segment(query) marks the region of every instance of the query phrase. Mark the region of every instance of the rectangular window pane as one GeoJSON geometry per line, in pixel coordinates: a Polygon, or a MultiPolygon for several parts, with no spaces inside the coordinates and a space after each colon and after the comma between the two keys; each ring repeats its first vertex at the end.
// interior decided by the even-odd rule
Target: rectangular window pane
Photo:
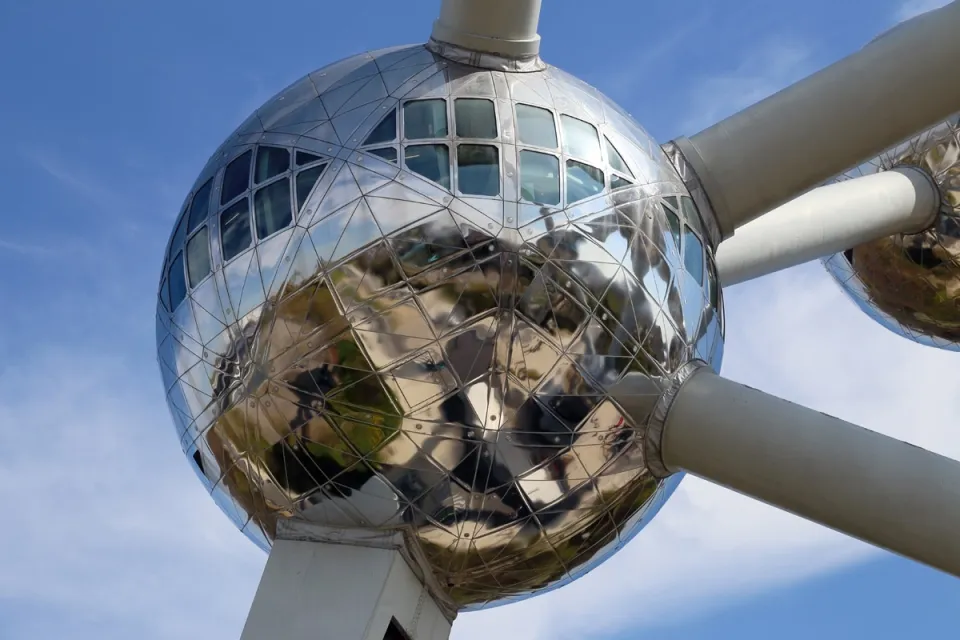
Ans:
{"type": "Polygon", "coordinates": [[[395,164],[397,163],[398,156],[396,148],[392,147],[386,147],[384,148],[372,149],[368,152],[395,164]]]}
{"type": "Polygon", "coordinates": [[[190,287],[194,287],[211,272],[211,266],[208,227],[204,226],[190,239],[187,245],[187,268],[190,287]]]}
{"type": "Polygon", "coordinates": [[[187,232],[188,235],[201,224],[206,220],[209,210],[209,205],[212,186],[212,179],[203,184],[197,191],[192,201],[187,232]]]}
{"type": "Polygon", "coordinates": [[[174,234],[172,238],[169,250],[170,254],[180,251],[186,235],[186,230],[189,211],[188,209],[183,209],[176,225],[174,234]]]}
{"type": "Polygon", "coordinates": [[[471,195],[497,196],[500,191],[500,176],[498,147],[483,145],[462,144],[457,148],[458,182],[458,188],[461,193],[471,195]]]}
{"type": "Polygon", "coordinates": [[[255,172],[255,183],[261,183],[285,172],[289,169],[290,163],[290,157],[288,149],[266,146],[259,146],[257,153],[257,158],[255,172]]]}
{"type": "Polygon", "coordinates": [[[549,148],[557,148],[557,136],[555,124],[552,112],[546,109],[520,104],[516,104],[518,135],[520,143],[549,148]]]}
{"type": "Polygon", "coordinates": [[[184,270],[183,253],[179,252],[174,259],[170,266],[168,274],[168,280],[170,304],[170,311],[173,312],[185,299],[187,290],[184,270]]]}
{"type": "Polygon", "coordinates": [[[609,163],[612,169],[630,176],[633,177],[633,175],[629,168],[620,154],[612,144],[605,136],[605,141],[609,163]]]}
{"type": "Polygon", "coordinates": [[[413,145],[405,147],[405,163],[408,169],[447,188],[450,188],[450,164],[449,151],[446,145],[413,145]]]}
{"type": "Polygon", "coordinates": [[[602,161],[600,145],[597,130],[592,124],[562,114],[561,123],[564,139],[564,150],[567,154],[584,159],[593,164],[600,165],[602,161]]]}
{"type": "Polygon", "coordinates": [[[603,172],[599,169],[583,163],[572,160],[567,160],[566,165],[567,189],[567,204],[575,203],[601,193],[604,189],[604,179],[603,172]]]}
{"type": "Polygon", "coordinates": [[[249,215],[249,198],[244,198],[230,207],[221,214],[220,220],[222,251],[223,262],[229,261],[252,245],[252,236],[249,215]]]}
{"type": "Polygon", "coordinates": [[[298,206],[298,211],[302,210],[305,203],[315,185],[328,165],[324,164],[301,171],[296,178],[296,194],[298,206]]]}
{"type": "Polygon", "coordinates": [[[538,204],[557,205],[561,202],[560,191],[559,161],[555,156],[525,150],[520,153],[521,198],[538,204]]]}
{"type": "Polygon", "coordinates": [[[456,135],[460,137],[472,138],[493,139],[497,138],[497,126],[495,109],[493,101],[482,99],[469,99],[465,98],[455,100],[455,113],[456,135]]]}
{"type": "Polygon", "coordinates": [[[249,188],[249,177],[252,151],[248,150],[228,164],[225,170],[222,185],[220,204],[223,205],[237,197],[249,188]]]}
{"type": "Polygon", "coordinates": [[[257,238],[261,240],[292,224],[292,215],[290,189],[290,182],[288,178],[273,183],[257,191],[254,198],[254,206],[257,234],[257,238]]]}
{"type": "Polygon", "coordinates": [[[441,99],[407,102],[404,107],[404,134],[406,139],[417,139],[447,137],[448,133],[446,106],[446,101],[441,99]]]}
{"type": "Polygon", "coordinates": [[[681,244],[680,235],[681,230],[679,217],[670,209],[667,207],[662,207],[665,213],[668,226],[668,231],[677,251],[679,252],[681,244]]]}
{"type": "Polygon", "coordinates": [[[704,263],[703,248],[699,239],[688,226],[684,226],[684,247],[683,251],[685,268],[697,281],[701,286],[703,283],[704,271],[704,263]]]}

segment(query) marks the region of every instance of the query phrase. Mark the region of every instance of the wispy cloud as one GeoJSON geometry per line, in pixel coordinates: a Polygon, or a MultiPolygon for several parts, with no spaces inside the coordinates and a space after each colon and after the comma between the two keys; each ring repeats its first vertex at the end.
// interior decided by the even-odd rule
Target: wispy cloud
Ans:
{"type": "Polygon", "coordinates": [[[693,106],[683,121],[682,129],[692,134],[774,93],[814,71],[813,50],[809,43],[796,39],[778,39],[766,42],[752,48],[742,56],[739,63],[728,71],[694,79],[689,95],[689,104],[693,106]]]}
{"type": "Polygon", "coordinates": [[[895,21],[901,22],[921,14],[944,6],[952,0],[904,0],[895,11],[895,21]]]}

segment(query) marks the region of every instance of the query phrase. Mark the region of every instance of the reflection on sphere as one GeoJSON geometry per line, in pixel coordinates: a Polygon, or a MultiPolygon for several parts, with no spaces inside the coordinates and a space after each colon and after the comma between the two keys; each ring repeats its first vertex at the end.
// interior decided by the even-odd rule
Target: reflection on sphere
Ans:
{"type": "Polygon", "coordinates": [[[662,381],[694,358],[719,368],[723,350],[721,296],[697,211],[675,171],[650,137],[598,91],[554,68],[524,74],[482,70],[440,59],[420,45],[359,55],[310,74],[283,91],[244,122],[212,156],[185,202],[165,257],[158,304],[158,354],[171,412],[188,460],[224,512],[258,545],[268,549],[282,520],[301,522],[346,539],[374,531],[398,531],[406,554],[450,610],[512,601],[575,579],[610,556],[652,518],[680,479],[656,480],[645,467],[642,423],[632,422],[608,395],[609,386],[631,370],[662,381]]]}

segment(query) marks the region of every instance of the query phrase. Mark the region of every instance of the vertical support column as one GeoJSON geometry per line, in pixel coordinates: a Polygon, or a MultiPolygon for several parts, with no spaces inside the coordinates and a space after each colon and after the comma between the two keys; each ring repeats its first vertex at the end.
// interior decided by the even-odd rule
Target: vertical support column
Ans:
{"type": "Polygon", "coordinates": [[[405,640],[447,640],[452,626],[397,550],[293,540],[276,540],[270,554],[240,640],[383,640],[395,638],[400,630],[405,640]]]}

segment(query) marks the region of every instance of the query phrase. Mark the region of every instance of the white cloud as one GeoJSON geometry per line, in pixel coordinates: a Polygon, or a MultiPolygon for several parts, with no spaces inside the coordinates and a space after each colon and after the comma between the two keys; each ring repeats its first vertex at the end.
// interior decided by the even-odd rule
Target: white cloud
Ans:
{"type": "Polygon", "coordinates": [[[744,55],[737,66],[725,72],[694,80],[688,99],[691,107],[680,129],[692,134],[757,102],[809,74],[813,69],[812,50],[809,44],[796,39],[780,38],[771,40],[753,48],[744,55]]]}
{"type": "Polygon", "coordinates": [[[895,13],[895,21],[901,22],[921,14],[944,6],[952,0],[904,0],[899,6],[895,13]]]}

